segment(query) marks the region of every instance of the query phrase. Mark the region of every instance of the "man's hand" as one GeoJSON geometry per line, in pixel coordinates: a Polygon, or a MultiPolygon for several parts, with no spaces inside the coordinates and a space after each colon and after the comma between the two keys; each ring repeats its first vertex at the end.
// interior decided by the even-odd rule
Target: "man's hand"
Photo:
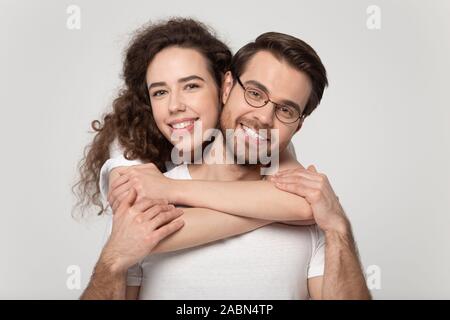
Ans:
{"type": "Polygon", "coordinates": [[[184,225],[184,221],[179,218],[183,213],[180,209],[176,209],[168,204],[167,200],[149,200],[144,198],[136,202],[137,194],[135,190],[131,189],[115,211],[113,217],[112,234],[103,249],[87,287],[80,298],[84,300],[99,299],[126,299],[126,275],[128,268],[135,264],[147,256],[160,241],[178,230],[184,225]]]}
{"type": "Polygon", "coordinates": [[[179,217],[183,214],[182,210],[168,204],[167,200],[152,200],[143,198],[135,202],[137,195],[135,190],[132,188],[114,212],[113,219],[112,233],[102,252],[100,260],[110,266],[111,270],[118,273],[125,272],[130,267],[141,260],[150,253],[155,246],[163,239],[178,230],[184,225],[184,221],[179,217]]]}
{"type": "Polygon", "coordinates": [[[349,222],[340,203],[331,186],[326,175],[317,172],[314,166],[309,166],[307,170],[301,168],[283,171],[268,179],[282,190],[293,193],[305,198],[311,206],[316,224],[325,232],[325,263],[323,276],[310,279],[308,285],[315,298],[326,299],[371,299],[371,294],[367,287],[349,222]]]}
{"type": "Polygon", "coordinates": [[[139,201],[143,198],[156,199],[168,199],[169,203],[175,203],[170,197],[171,179],[165,177],[153,163],[147,163],[149,164],[138,165],[127,167],[120,167],[113,169],[114,172],[119,174],[119,177],[111,181],[108,196],[108,201],[114,211],[118,208],[119,204],[129,193],[133,187],[137,192],[137,201],[139,201]]]}
{"type": "Polygon", "coordinates": [[[342,233],[347,233],[349,229],[349,223],[342,207],[330,184],[326,175],[318,172],[312,164],[307,169],[299,168],[281,171],[274,175],[268,178],[279,189],[296,194],[304,198],[311,206],[314,218],[317,224],[324,232],[335,231],[342,233]]]}

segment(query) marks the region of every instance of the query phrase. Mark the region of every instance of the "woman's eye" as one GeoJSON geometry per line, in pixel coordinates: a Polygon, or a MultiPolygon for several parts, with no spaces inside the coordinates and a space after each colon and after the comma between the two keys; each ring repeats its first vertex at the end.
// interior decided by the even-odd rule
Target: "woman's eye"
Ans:
{"type": "Polygon", "coordinates": [[[185,89],[191,90],[196,88],[200,88],[198,87],[200,86],[194,83],[190,83],[192,84],[187,84],[185,87],[185,89]]]}
{"type": "Polygon", "coordinates": [[[164,93],[165,95],[165,90],[159,90],[157,91],[156,91],[152,93],[152,97],[159,97],[163,95],[164,93]]]}

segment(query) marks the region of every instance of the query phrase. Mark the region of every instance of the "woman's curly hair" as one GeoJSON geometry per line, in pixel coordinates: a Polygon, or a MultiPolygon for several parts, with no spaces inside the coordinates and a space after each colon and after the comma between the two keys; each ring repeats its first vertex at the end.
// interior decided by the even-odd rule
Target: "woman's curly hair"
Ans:
{"type": "Polygon", "coordinates": [[[209,70],[220,89],[224,73],[228,71],[232,55],[228,47],[216,37],[213,31],[202,23],[192,19],[184,18],[174,18],[164,21],[147,25],[136,31],[125,53],[123,72],[124,85],[117,97],[112,104],[112,111],[103,116],[103,121],[95,120],[90,124],[95,133],[93,140],[84,150],[84,156],[79,165],[80,180],[72,187],[78,201],[75,208],[79,208],[82,212],[92,204],[99,208],[98,216],[105,211],[100,193],[99,180],[101,167],[110,156],[109,149],[112,142],[116,139],[124,151],[124,157],[129,160],[139,159],[145,162],[153,162],[161,171],[165,171],[165,163],[170,160],[172,145],[160,132],[153,117],[146,81],[146,74],[148,66],[157,53],[168,47],[174,46],[195,49],[201,53],[207,60],[209,70]]]}

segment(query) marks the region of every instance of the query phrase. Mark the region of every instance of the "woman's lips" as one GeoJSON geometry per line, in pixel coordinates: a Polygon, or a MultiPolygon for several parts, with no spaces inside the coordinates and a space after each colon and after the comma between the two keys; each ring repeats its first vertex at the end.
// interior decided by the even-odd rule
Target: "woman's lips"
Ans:
{"type": "Polygon", "coordinates": [[[192,132],[195,126],[196,120],[197,122],[199,118],[190,118],[188,119],[183,119],[172,121],[169,125],[170,129],[171,127],[171,132],[175,132],[179,133],[186,132],[192,132]]]}

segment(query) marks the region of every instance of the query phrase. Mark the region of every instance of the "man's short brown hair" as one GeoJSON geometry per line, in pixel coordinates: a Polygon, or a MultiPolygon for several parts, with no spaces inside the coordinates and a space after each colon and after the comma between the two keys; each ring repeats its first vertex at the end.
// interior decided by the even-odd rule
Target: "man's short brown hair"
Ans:
{"type": "Polygon", "coordinates": [[[258,51],[267,51],[271,53],[276,57],[287,62],[294,68],[307,74],[310,79],[312,86],[312,90],[309,98],[303,113],[305,117],[311,114],[313,110],[317,107],[321,100],[325,88],[328,84],[328,82],[325,68],[315,50],[305,42],[295,37],[286,34],[274,32],[269,32],[261,35],[253,42],[251,42],[241,48],[234,56],[231,63],[231,70],[234,77],[238,77],[244,72],[248,62],[258,51]]]}

